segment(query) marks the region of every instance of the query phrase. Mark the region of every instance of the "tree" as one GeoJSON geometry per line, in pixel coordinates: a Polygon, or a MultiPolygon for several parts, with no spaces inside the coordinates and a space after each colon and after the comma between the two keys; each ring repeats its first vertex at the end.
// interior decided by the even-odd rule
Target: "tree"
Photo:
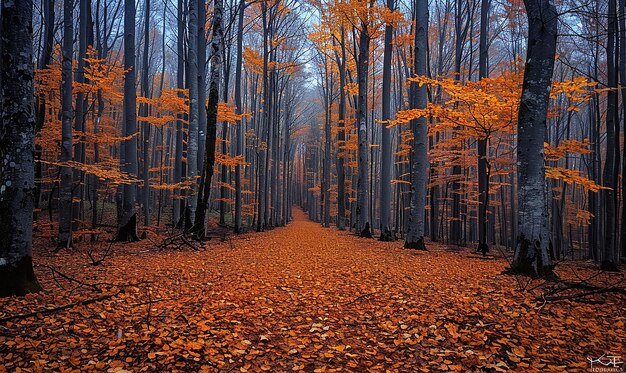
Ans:
{"type": "MultiPolygon", "coordinates": [[[[123,117],[124,121],[123,134],[126,139],[123,143],[121,162],[122,170],[135,179],[138,173],[137,152],[137,136],[136,107],[137,103],[136,90],[135,47],[135,20],[136,8],[134,0],[125,0],[124,25],[124,66],[126,73],[124,81],[123,117]]],[[[133,183],[127,183],[122,186],[121,205],[118,216],[118,228],[116,241],[135,241],[139,239],[137,234],[136,191],[137,186],[133,183]]]]}
{"type": "MultiPolygon", "coordinates": [[[[408,217],[408,227],[404,247],[412,249],[425,250],[424,236],[425,220],[426,191],[428,160],[428,149],[427,120],[425,116],[421,116],[411,121],[411,126],[413,137],[413,144],[411,152],[411,172],[410,203],[408,217]]],[[[413,50],[414,62],[413,71],[414,75],[425,76],[427,69],[428,21],[429,13],[427,0],[414,0],[415,33],[413,50]]],[[[427,95],[426,86],[411,81],[410,88],[410,107],[416,109],[424,109],[427,105],[427,95]]]]}
{"type": "Polygon", "coordinates": [[[188,35],[189,33],[187,58],[188,70],[187,78],[189,89],[189,123],[187,153],[187,177],[192,183],[192,191],[188,206],[188,210],[185,214],[189,213],[190,218],[194,220],[197,204],[197,194],[194,195],[197,190],[199,143],[199,131],[200,109],[204,108],[204,104],[199,102],[199,87],[198,44],[199,38],[198,33],[199,29],[198,24],[199,0],[190,0],[189,4],[188,35]]]}
{"type": "Polygon", "coordinates": [[[211,187],[211,182],[214,171],[218,115],[219,101],[219,91],[222,65],[223,31],[223,4],[222,0],[214,0],[214,7],[212,25],[211,58],[210,79],[208,95],[208,102],[206,107],[207,117],[207,126],[206,145],[198,195],[194,226],[192,228],[192,232],[197,239],[204,239],[205,235],[205,221],[208,205],[211,187]]]}
{"type": "MultiPolygon", "coordinates": [[[[477,143],[478,153],[478,181],[479,203],[478,221],[479,229],[479,243],[478,248],[484,256],[490,250],[487,241],[487,210],[489,206],[489,177],[487,169],[487,157],[488,139],[478,139],[477,143]]],[[[487,41],[488,35],[489,10],[491,0],[481,0],[480,32],[479,51],[479,80],[488,77],[488,45],[487,41]]]]}
{"type": "Polygon", "coordinates": [[[35,124],[34,108],[32,27],[33,7],[32,0],[15,1],[2,0],[0,12],[0,77],[0,150],[3,160],[0,164],[0,297],[24,294],[41,290],[32,267],[32,230],[35,182],[34,177],[34,146],[35,124]]]}
{"type": "Polygon", "coordinates": [[[371,38],[370,31],[370,9],[375,1],[371,0],[369,5],[365,5],[365,9],[360,11],[359,20],[358,45],[358,56],[356,59],[356,63],[358,90],[357,110],[356,117],[358,140],[358,169],[357,190],[356,225],[357,233],[362,237],[372,237],[370,222],[369,185],[368,178],[369,156],[369,145],[367,135],[367,123],[368,87],[370,44],[371,38]]]}
{"type": "Polygon", "coordinates": [[[606,128],[606,158],[603,173],[603,182],[607,189],[603,191],[604,221],[604,240],[600,257],[600,264],[602,269],[613,271],[617,270],[615,257],[616,253],[617,185],[618,187],[617,177],[619,166],[619,158],[615,151],[619,149],[619,120],[617,82],[618,72],[616,61],[618,57],[616,53],[619,43],[617,39],[617,23],[616,0],[608,0],[608,33],[606,50],[607,54],[607,85],[609,89],[607,93],[606,128]]]}
{"type": "MultiPolygon", "coordinates": [[[[380,210],[381,228],[380,241],[390,241],[394,238],[390,228],[390,213],[392,208],[391,201],[391,185],[393,165],[392,154],[391,129],[385,124],[382,129],[382,139],[381,143],[382,153],[381,175],[380,186],[380,210]]],[[[388,21],[385,26],[384,43],[384,55],[382,85],[382,119],[383,123],[391,118],[391,72],[393,44],[393,26],[392,22],[388,21]]],[[[395,4],[395,0],[387,0],[387,7],[390,12],[394,10],[395,4]]]]}
{"type": "MultiPolygon", "coordinates": [[[[243,65],[243,46],[244,18],[246,5],[244,0],[240,0],[238,8],[237,35],[237,55],[235,65],[235,90],[234,95],[237,114],[242,114],[242,99],[241,88],[242,84],[241,80],[243,65]]],[[[242,228],[242,191],[243,187],[242,178],[242,167],[240,163],[235,166],[235,220],[234,231],[241,234],[242,228]]],[[[236,146],[235,155],[243,155],[243,137],[244,135],[243,122],[240,120],[235,129],[236,137],[236,146]]]]}
{"type": "Polygon", "coordinates": [[[61,166],[60,176],[59,199],[59,237],[57,245],[57,250],[65,247],[72,247],[72,202],[73,172],[67,163],[72,160],[73,137],[72,122],[73,116],[72,97],[72,82],[73,38],[74,34],[73,29],[73,0],[64,0],[63,23],[64,27],[62,51],[62,84],[61,89],[62,93],[61,97],[62,115],[62,133],[60,161],[67,164],[61,166]]]}
{"type": "Polygon", "coordinates": [[[549,96],[556,52],[557,30],[558,16],[555,5],[549,0],[524,0],[528,21],[528,30],[527,51],[521,99],[518,117],[517,173],[518,179],[518,219],[517,243],[511,268],[513,272],[534,277],[551,275],[553,266],[548,250],[547,207],[545,181],[544,144],[546,136],[546,125],[549,102],[549,96]]]}

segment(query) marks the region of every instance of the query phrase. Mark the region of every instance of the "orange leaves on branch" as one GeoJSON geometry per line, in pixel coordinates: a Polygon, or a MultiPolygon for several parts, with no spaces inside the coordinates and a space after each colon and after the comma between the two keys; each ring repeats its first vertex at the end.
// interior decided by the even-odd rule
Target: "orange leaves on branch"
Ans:
{"type": "Polygon", "coordinates": [[[594,181],[582,176],[582,172],[578,170],[573,170],[561,167],[546,166],[546,170],[545,173],[547,178],[555,179],[560,180],[568,184],[576,184],[581,186],[585,189],[593,192],[597,192],[603,189],[609,189],[609,188],[596,184],[594,181]]]}
{"type": "Polygon", "coordinates": [[[564,140],[556,147],[552,147],[548,142],[544,143],[545,159],[548,161],[555,161],[563,158],[566,154],[570,153],[585,154],[589,154],[592,152],[589,148],[592,144],[586,139],[582,141],[576,140],[564,140]]]}
{"type": "Polygon", "coordinates": [[[250,113],[236,114],[236,107],[228,104],[224,102],[218,102],[218,110],[217,119],[219,122],[223,122],[236,123],[242,120],[244,117],[248,118],[252,117],[250,113]]]}
{"type": "Polygon", "coordinates": [[[55,162],[43,160],[39,160],[40,163],[62,167],[67,167],[90,174],[94,175],[102,180],[106,180],[115,185],[124,184],[128,184],[140,182],[140,180],[133,178],[128,174],[119,170],[119,168],[113,168],[110,164],[106,163],[87,164],[74,161],[60,162],[55,162]]]}

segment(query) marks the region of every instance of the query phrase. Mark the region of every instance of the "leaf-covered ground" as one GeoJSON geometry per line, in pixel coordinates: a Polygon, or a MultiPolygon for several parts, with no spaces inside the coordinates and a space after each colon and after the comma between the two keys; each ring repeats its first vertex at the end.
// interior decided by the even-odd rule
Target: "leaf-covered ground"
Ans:
{"type": "MultiPolygon", "coordinates": [[[[543,303],[535,300],[536,294],[521,290],[518,278],[500,274],[507,264],[504,259],[483,260],[470,252],[432,245],[427,253],[401,249],[401,242],[384,243],[361,238],[307,221],[303,213],[295,210],[295,221],[285,228],[239,236],[219,242],[209,241],[205,250],[158,250],[147,242],[112,247],[115,253],[98,266],[92,266],[82,247],[73,252],[52,253],[49,248],[36,247],[36,272],[46,292],[25,297],[0,299],[0,319],[69,304],[68,309],[0,322],[0,372],[35,371],[242,371],[362,372],[367,371],[586,371],[589,358],[606,354],[625,355],[625,296],[609,293],[589,297],[587,303],[568,301],[543,303]],[[90,303],[74,305],[85,300],[90,303]]],[[[591,266],[583,263],[560,273],[561,277],[591,275],[591,266]]],[[[521,284],[529,289],[542,283],[521,284]]],[[[606,281],[620,278],[618,273],[606,281]]]]}

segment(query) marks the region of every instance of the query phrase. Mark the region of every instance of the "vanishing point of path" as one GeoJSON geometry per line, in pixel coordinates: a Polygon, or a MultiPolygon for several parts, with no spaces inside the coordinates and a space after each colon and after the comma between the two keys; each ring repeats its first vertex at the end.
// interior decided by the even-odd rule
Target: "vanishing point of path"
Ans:
{"type": "Polygon", "coordinates": [[[431,244],[428,252],[404,250],[400,241],[388,243],[358,237],[308,221],[303,211],[294,210],[294,220],[286,227],[208,242],[205,250],[158,250],[147,241],[113,248],[115,253],[98,266],[90,265],[85,248],[53,255],[47,248],[35,248],[36,271],[47,293],[0,300],[0,317],[34,311],[42,304],[56,306],[78,303],[66,309],[0,323],[0,371],[17,371],[18,366],[39,371],[79,370],[106,371],[224,371],[298,371],[311,372],[344,371],[360,372],[373,371],[583,371],[597,351],[624,351],[624,297],[609,298],[601,309],[585,303],[561,303],[556,307],[538,305],[532,296],[519,290],[516,278],[500,274],[507,264],[504,259],[481,260],[472,253],[431,244]],[[59,273],[83,283],[65,279],[59,273]]]}

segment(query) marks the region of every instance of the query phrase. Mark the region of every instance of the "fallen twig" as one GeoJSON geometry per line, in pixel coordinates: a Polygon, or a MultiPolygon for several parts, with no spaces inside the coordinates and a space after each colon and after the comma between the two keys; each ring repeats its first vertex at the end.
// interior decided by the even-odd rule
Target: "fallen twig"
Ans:
{"type": "Polygon", "coordinates": [[[75,307],[75,306],[86,305],[109,299],[119,294],[120,291],[114,293],[103,295],[93,298],[91,298],[67,304],[61,306],[42,309],[36,311],[20,314],[0,318],[0,325],[9,321],[28,318],[40,314],[48,314],[64,310],[75,307]]]}

